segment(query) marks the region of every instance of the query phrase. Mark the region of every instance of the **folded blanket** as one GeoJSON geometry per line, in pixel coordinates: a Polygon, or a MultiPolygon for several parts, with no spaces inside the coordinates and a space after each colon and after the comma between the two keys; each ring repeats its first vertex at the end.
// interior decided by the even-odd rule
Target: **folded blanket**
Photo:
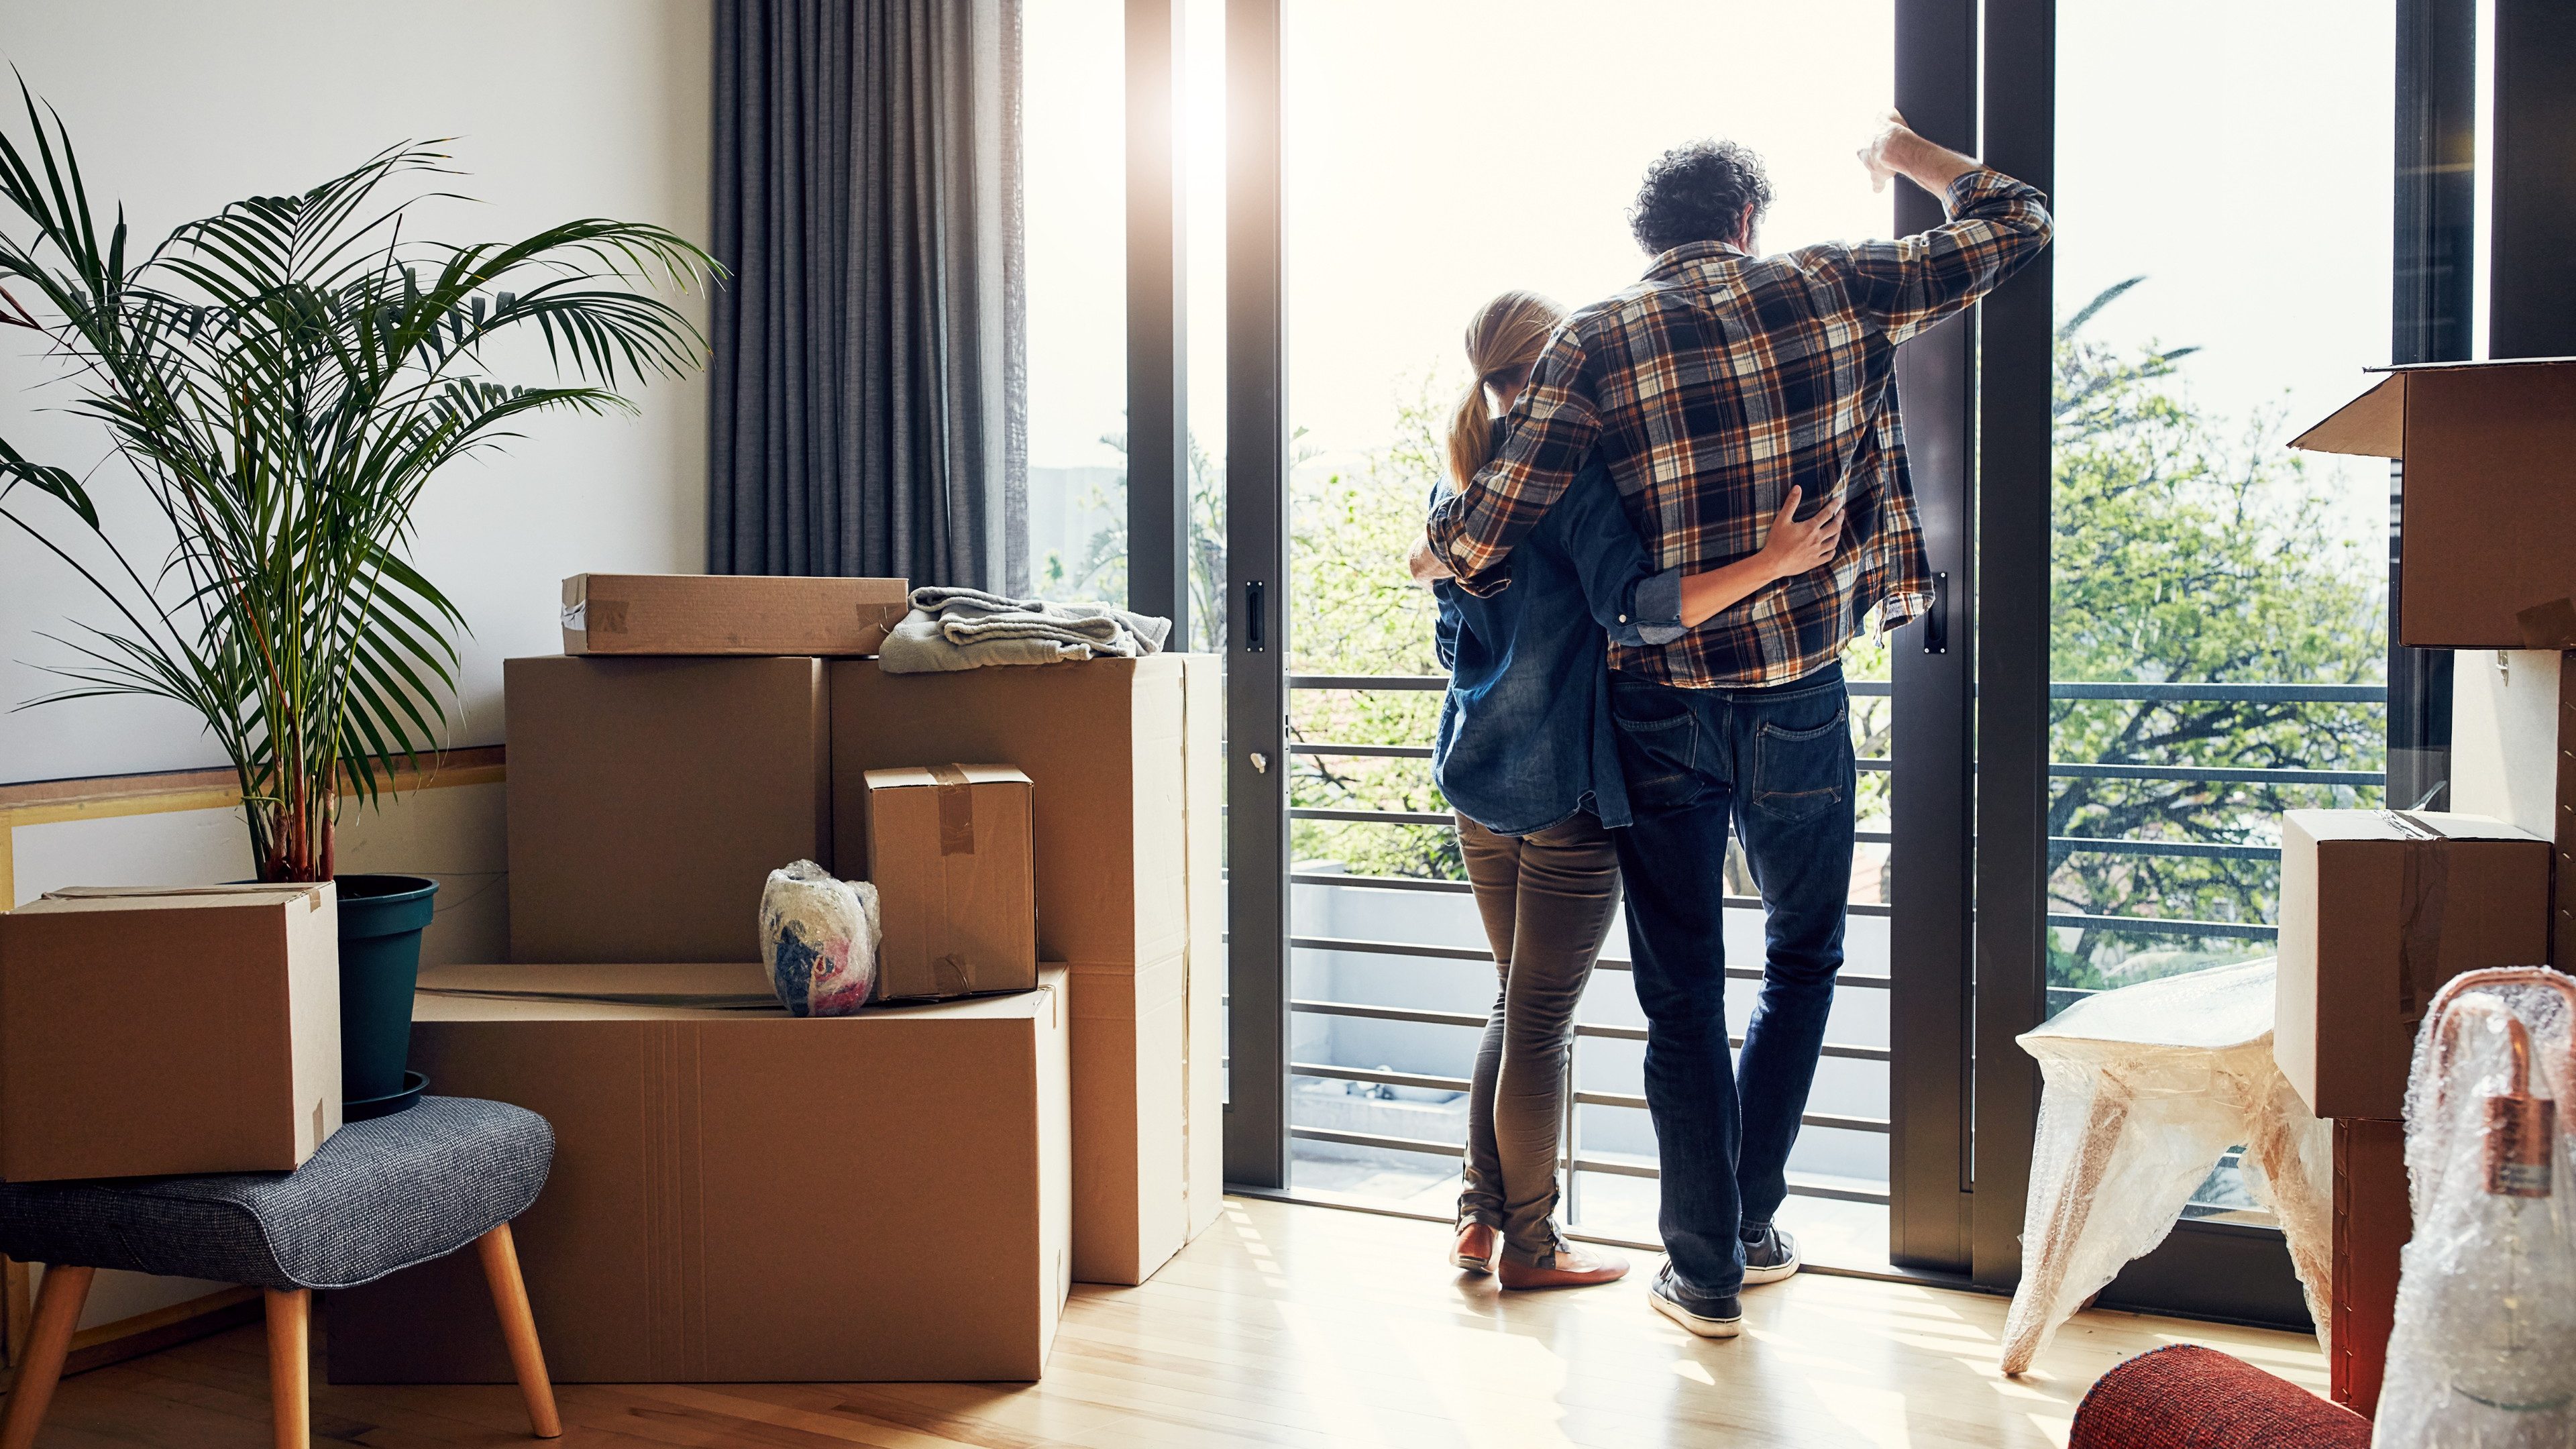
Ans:
{"type": "Polygon", "coordinates": [[[1103,657],[1137,657],[1159,652],[1171,629],[1170,621],[1098,604],[1060,604],[1038,599],[1016,599],[972,589],[929,586],[913,591],[911,613],[891,632],[880,650],[880,666],[888,673],[942,672],[998,665],[1034,665],[1103,657]]]}

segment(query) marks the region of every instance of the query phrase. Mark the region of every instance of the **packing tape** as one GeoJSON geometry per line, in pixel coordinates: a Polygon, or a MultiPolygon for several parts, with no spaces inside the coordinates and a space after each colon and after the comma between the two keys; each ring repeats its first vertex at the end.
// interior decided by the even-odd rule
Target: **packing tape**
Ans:
{"type": "Polygon", "coordinates": [[[2576,649],[2576,600],[2564,596],[2517,612],[2516,622],[2524,647],[2537,650],[2561,650],[2576,649]]]}
{"type": "Polygon", "coordinates": [[[952,952],[935,958],[930,964],[935,987],[942,996],[962,996],[974,993],[971,967],[952,952]]]}
{"type": "Polygon", "coordinates": [[[944,856],[975,854],[975,840],[972,787],[962,769],[954,765],[932,767],[930,772],[936,784],[940,829],[940,853],[944,856]]]}
{"type": "Polygon", "coordinates": [[[595,599],[586,601],[587,633],[620,634],[628,631],[628,604],[624,601],[600,601],[595,599]]]}
{"type": "Polygon", "coordinates": [[[2402,1020],[2411,1026],[2417,1023],[2438,984],[2439,949],[2447,901],[2449,842],[2438,830],[2411,812],[2388,812],[2405,833],[2401,890],[2403,920],[2399,949],[2398,1000],[2402,1020]]]}

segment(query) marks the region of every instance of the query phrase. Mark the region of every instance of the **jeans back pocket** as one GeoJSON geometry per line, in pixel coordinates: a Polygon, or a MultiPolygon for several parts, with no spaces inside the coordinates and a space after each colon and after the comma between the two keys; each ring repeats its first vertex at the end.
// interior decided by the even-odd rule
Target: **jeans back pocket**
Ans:
{"type": "Polygon", "coordinates": [[[1699,730],[1695,711],[1683,700],[1663,697],[1670,689],[1662,686],[1614,686],[1609,703],[1621,767],[1632,806],[1665,809],[1689,803],[1700,792],[1696,766],[1699,730]]]}
{"type": "Polygon", "coordinates": [[[1757,726],[1753,806],[1784,820],[1808,820],[1844,804],[1851,796],[1855,764],[1849,733],[1847,702],[1838,701],[1829,720],[1813,727],[1790,728],[1765,720],[1757,726]]]}

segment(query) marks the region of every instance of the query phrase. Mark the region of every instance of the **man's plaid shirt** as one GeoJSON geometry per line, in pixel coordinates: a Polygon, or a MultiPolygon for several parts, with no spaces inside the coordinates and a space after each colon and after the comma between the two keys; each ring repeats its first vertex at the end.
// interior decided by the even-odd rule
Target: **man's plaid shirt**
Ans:
{"type": "Polygon", "coordinates": [[[1821,245],[1757,259],[1719,242],[1692,243],[1659,256],[1638,285],[1573,315],[1548,344],[1510,417],[1502,448],[1468,485],[1434,505],[1428,538],[1470,592],[1491,593],[1507,584],[1506,556],[1570,484],[1597,445],[1655,568],[1710,569],[1756,553],[1789,486],[1803,489],[1802,517],[1837,494],[1847,501],[1843,539],[1830,565],[1769,585],[1666,646],[1612,645],[1612,669],[1684,687],[1760,687],[1791,682],[1836,661],[1874,606],[1884,629],[1909,621],[1930,605],[1930,581],[1899,420],[1893,361],[1897,343],[1969,307],[2042,249],[2053,226],[2037,189],[1982,168],[1957,179],[1945,198],[1949,221],[1905,240],[1821,245]]]}

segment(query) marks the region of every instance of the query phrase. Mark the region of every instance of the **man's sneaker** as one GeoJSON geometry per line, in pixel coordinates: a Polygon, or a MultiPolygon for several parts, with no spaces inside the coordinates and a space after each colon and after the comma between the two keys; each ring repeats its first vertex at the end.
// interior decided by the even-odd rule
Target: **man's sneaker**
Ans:
{"type": "Polygon", "coordinates": [[[1732,1296],[1711,1300],[1694,1297],[1687,1302],[1680,1296],[1684,1291],[1674,1279],[1668,1263],[1650,1285],[1650,1303],[1653,1308],[1691,1333],[1702,1338],[1721,1339],[1737,1336],[1741,1328],[1741,1312],[1738,1297],[1732,1296]]]}
{"type": "Polygon", "coordinates": [[[1744,1281],[1747,1286],[1771,1283],[1790,1277],[1799,1271],[1802,1264],[1793,1236],[1772,1225],[1765,1225],[1756,1233],[1748,1227],[1742,1238],[1746,1263],[1744,1281]]]}

